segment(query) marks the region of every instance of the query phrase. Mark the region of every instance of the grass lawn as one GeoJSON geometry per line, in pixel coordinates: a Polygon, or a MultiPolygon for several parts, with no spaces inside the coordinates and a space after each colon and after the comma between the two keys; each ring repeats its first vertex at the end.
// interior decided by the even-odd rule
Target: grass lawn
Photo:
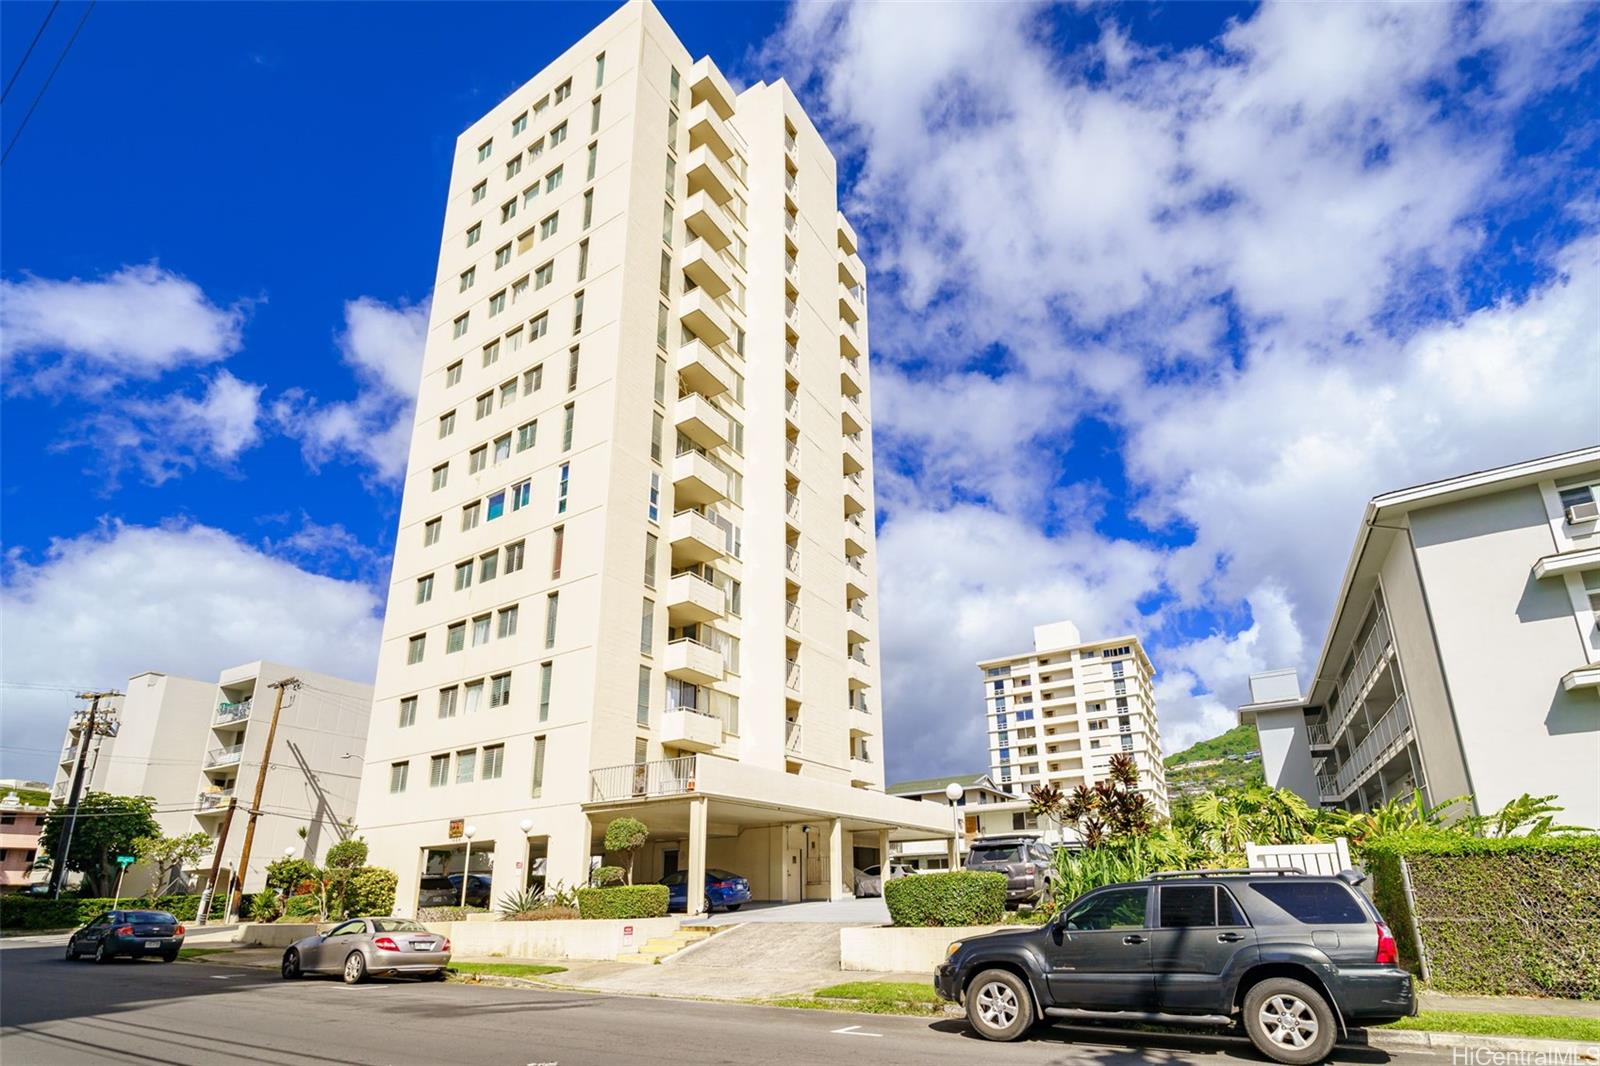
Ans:
{"type": "Polygon", "coordinates": [[[1588,1041],[1600,1041],[1600,1019],[1559,1016],[1479,1012],[1423,1011],[1417,1017],[1405,1019],[1379,1029],[1398,1029],[1588,1041]]]}
{"type": "Polygon", "coordinates": [[[920,983],[859,981],[842,983],[817,990],[812,996],[762,1000],[763,1004],[803,1009],[844,1011],[860,1013],[928,1016],[942,1013],[943,1004],[929,985],[920,983]]]}
{"type": "Polygon", "coordinates": [[[567,969],[561,966],[537,964],[465,962],[452,962],[449,968],[453,973],[514,977],[534,977],[563,972],[567,969]]]}
{"type": "Polygon", "coordinates": [[[179,958],[197,958],[215,954],[227,953],[233,949],[227,948],[185,947],[180,949],[179,958]]]}

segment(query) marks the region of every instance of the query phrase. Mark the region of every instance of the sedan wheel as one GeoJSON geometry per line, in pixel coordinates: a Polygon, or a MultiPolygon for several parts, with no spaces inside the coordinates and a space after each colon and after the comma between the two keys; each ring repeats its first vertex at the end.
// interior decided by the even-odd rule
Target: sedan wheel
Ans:
{"type": "Polygon", "coordinates": [[[96,963],[106,963],[110,962],[112,957],[107,951],[104,940],[98,942],[93,956],[96,963]]]}
{"type": "Polygon", "coordinates": [[[356,984],[365,980],[367,975],[367,969],[364,957],[358,950],[350,953],[345,962],[343,970],[343,979],[346,984],[356,984]]]}
{"type": "Polygon", "coordinates": [[[1335,1039],[1333,1015],[1323,997],[1307,984],[1289,979],[1269,979],[1251,989],[1244,1003],[1244,1021],[1249,1036],[1259,1050],[1276,1061],[1294,1066],[1305,1066],[1323,1060],[1332,1049],[1335,1039]]]}
{"type": "Polygon", "coordinates": [[[979,1034],[990,1040],[1009,1041],[1021,1038],[1034,1022],[1031,996],[1025,984],[1012,972],[1001,970],[988,970],[978,975],[968,987],[966,998],[968,1020],[979,1034]]]}
{"type": "Polygon", "coordinates": [[[281,962],[281,975],[283,979],[298,979],[302,974],[299,954],[296,949],[291,948],[285,952],[281,962]]]}
{"type": "Polygon", "coordinates": [[[65,959],[68,961],[77,961],[79,957],[74,941],[69,940],[65,950],[65,959]]]}

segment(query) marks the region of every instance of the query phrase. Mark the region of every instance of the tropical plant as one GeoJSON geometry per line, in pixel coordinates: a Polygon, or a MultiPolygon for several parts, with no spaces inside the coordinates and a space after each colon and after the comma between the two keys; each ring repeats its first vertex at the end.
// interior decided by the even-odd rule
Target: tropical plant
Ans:
{"type": "Polygon", "coordinates": [[[1565,809],[1553,802],[1555,795],[1533,796],[1526,793],[1506,803],[1496,814],[1486,816],[1476,815],[1461,819],[1458,823],[1475,835],[1489,837],[1523,836],[1533,838],[1551,835],[1577,834],[1591,832],[1584,827],[1557,824],[1554,818],[1565,809]]]}
{"type": "Polygon", "coordinates": [[[1093,786],[1080,785],[1065,797],[1054,787],[1034,789],[1030,794],[1030,808],[1036,815],[1053,819],[1063,826],[1071,825],[1078,833],[1087,847],[1095,847],[1109,838],[1144,834],[1150,830],[1152,813],[1147,798],[1138,791],[1139,773],[1132,757],[1119,752],[1109,760],[1107,776],[1093,786]]]}
{"type": "Polygon", "coordinates": [[[634,854],[643,847],[649,836],[647,827],[641,822],[634,818],[623,816],[611,820],[607,825],[603,845],[606,852],[620,853],[626,856],[626,884],[633,884],[634,854]]]}
{"type": "Polygon", "coordinates": [[[266,871],[266,886],[286,896],[295,895],[302,885],[316,880],[318,871],[314,863],[302,858],[282,858],[268,864],[266,871]]]}
{"type": "Polygon", "coordinates": [[[254,922],[271,923],[281,916],[283,909],[283,903],[277,893],[271,889],[264,889],[250,896],[248,911],[250,920],[254,922]]]}
{"type": "Polygon", "coordinates": [[[142,861],[153,865],[156,873],[152,890],[155,895],[165,894],[175,888],[181,891],[189,887],[184,883],[183,870],[196,866],[203,855],[210,851],[213,842],[206,832],[198,832],[172,837],[157,835],[139,837],[133,841],[133,853],[142,861]]]}
{"type": "Polygon", "coordinates": [[[110,896],[118,874],[117,855],[134,853],[135,840],[160,836],[160,828],[153,815],[154,798],[146,796],[131,797],[90,790],[80,799],[71,839],[65,856],[61,855],[63,835],[67,821],[67,809],[61,806],[47,812],[41,838],[42,851],[53,862],[63,862],[67,870],[83,873],[82,894],[89,896],[110,896]]]}
{"type": "Polygon", "coordinates": [[[1443,832],[1460,835],[1475,835],[1469,818],[1461,818],[1457,809],[1470,804],[1470,796],[1453,797],[1431,806],[1427,804],[1419,790],[1414,790],[1409,797],[1393,799],[1368,811],[1353,812],[1338,810],[1324,812],[1321,828],[1325,836],[1345,836],[1357,847],[1385,838],[1403,834],[1443,832]]]}

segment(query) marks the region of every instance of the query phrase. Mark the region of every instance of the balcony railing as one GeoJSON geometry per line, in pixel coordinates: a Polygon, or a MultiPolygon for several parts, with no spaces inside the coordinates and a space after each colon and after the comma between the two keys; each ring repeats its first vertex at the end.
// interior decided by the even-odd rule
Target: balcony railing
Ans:
{"type": "Polygon", "coordinates": [[[785,459],[788,466],[795,469],[799,469],[801,452],[798,441],[793,440],[787,440],[785,446],[785,459]]]}
{"type": "Polygon", "coordinates": [[[205,767],[212,767],[237,764],[242,756],[242,743],[212,749],[206,754],[205,767]]]}
{"type": "Polygon", "coordinates": [[[797,180],[796,175],[792,172],[786,172],[785,177],[785,188],[790,192],[794,192],[797,186],[797,180]]]}
{"type": "Polygon", "coordinates": [[[786,415],[792,418],[797,418],[800,401],[797,393],[792,390],[786,390],[785,397],[785,411],[786,415]]]}
{"type": "Polygon", "coordinates": [[[798,721],[786,720],[785,739],[785,751],[791,753],[799,752],[801,745],[801,725],[798,721]]]}
{"type": "Polygon", "coordinates": [[[683,756],[678,758],[600,768],[591,771],[591,802],[608,802],[633,798],[649,798],[690,794],[695,790],[696,756],[683,756]]]}
{"type": "Polygon", "coordinates": [[[219,705],[214,720],[214,724],[221,724],[247,718],[251,714],[253,699],[247,699],[239,702],[224,702],[219,705]]]}
{"type": "Polygon", "coordinates": [[[800,689],[801,671],[800,664],[794,660],[786,660],[785,683],[786,687],[793,690],[800,689]]]}
{"type": "Polygon", "coordinates": [[[799,353],[796,345],[792,344],[786,344],[784,360],[786,365],[791,368],[797,368],[799,361],[799,353]]]}
{"type": "Polygon", "coordinates": [[[1385,711],[1371,731],[1337,770],[1334,776],[1334,789],[1331,795],[1339,796],[1347,792],[1373,768],[1379,756],[1404,735],[1410,724],[1407,699],[1402,695],[1385,711]]]}
{"type": "Polygon", "coordinates": [[[797,268],[797,261],[794,255],[786,255],[784,264],[785,274],[793,275],[797,268]]]}
{"type": "Polygon", "coordinates": [[[1391,641],[1386,612],[1379,610],[1375,623],[1350,665],[1339,677],[1337,684],[1337,698],[1330,707],[1328,718],[1330,739],[1343,731],[1353,710],[1357,698],[1362,695],[1368,681],[1384,658],[1391,641]]]}
{"type": "Polygon", "coordinates": [[[784,146],[787,151],[795,151],[797,146],[796,137],[792,134],[786,133],[784,139],[784,146]]]}
{"type": "Polygon", "coordinates": [[[785,303],[785,316],[793,318],[797,311],[797,302],[792,298],[786,298],[785,303]]]}
{"type": "Polygon", "coordinates": [[[231,790],[204,792],[197,795],[197,806],[198,812],[206,812],[225,806],[235,793],[231,790]]]}
{"type": "Polygon", "coordinates": [[[845,559],[847,566],[858,573],[865,574],[865,568],[862,562],[862,556],[858,555],[847,555],[845,559]]]}
{"type": "Polygon", "coordinates": [[[785,511],[786,517],[793,521],[799,522],[800,517],[800,500],[797,494],[791,492],[787,492],[785,498],[785,511]]]}
{"type": "Polygon", "coordinates": [[[786,232],[793,233],[797,224],[797,219],[795,215],[786,213],[784,225],[786,232]]]}
{"type": "Polygon", "coordinates": [[[786,546],[785,559],[786,568],[789,573],[798,575],[800,572],[800,553],[798,547],[786,546]]]}
{"type": "Polygon", "coordinates": [[[800,626],[800,606],[798,602],[785,600],[785,624],[789,629],[799,630],[800,626]]]}
{"type": "Polygon", "coordinates": [[[869,764],[873,761],[869,751],[864,748],[859,748],[851,751],[850,757],[852,761],[869,764]]]}
{"type": "Polygon", "coordinates": [[[1326,746],[1330,743],[1327,723],[1322,717],[1307,721],[1307,729],[1309,741],[1313,746],[1326,746]]]}
{"type": "Polygon", "coordinates": [[[848,612],[865,621],[868,617],[865,612],[863,604],[859,601],[853,601],[848,606],[848,612]]]}

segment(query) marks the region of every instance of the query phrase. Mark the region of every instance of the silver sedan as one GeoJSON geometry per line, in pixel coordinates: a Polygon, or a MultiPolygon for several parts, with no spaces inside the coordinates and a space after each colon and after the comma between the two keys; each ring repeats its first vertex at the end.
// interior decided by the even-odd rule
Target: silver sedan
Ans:
{"type": "MultiPolygon", "coordinates": [[[[875,865],[862,870],[855,870],[854,893],[856,897],[877,897],[883,895],[883,887],[882,866],[875,865]]],[[[890,873],[891,880],[913,875],[915,870],[892,863],[890,873]]]]}
{"type": "Polygon", "coordinates": [[[284,979],[294,979],[309,973],[338,973],[348,985],[358,983],[373,975],[411,975],[442,979],[451,957],[451,944],[448,938],[431,932],[413,920],[390,917],[348,919],[327,932],[306,937],[287,947],[282,959],[281,972],[284,979]]]}

